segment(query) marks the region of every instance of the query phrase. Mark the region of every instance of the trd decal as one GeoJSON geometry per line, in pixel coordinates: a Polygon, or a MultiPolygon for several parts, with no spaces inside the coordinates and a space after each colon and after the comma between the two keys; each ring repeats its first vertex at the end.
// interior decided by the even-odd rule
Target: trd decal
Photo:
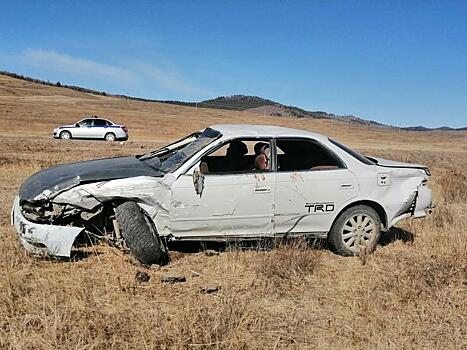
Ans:
{"type": "Polygon", "coordinates": [[[326,213],[333,212],[335,208],[333,202],[316,202],[314,203],[308,203],[304,204],[306,209],[307,207],[308,213],[326,213]]]}

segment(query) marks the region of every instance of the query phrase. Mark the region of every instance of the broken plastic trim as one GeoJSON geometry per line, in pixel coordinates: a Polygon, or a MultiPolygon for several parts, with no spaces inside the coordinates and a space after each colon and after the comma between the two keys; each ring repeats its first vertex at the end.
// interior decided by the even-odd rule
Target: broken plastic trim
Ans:
{"type": "Polygon", "coordinates": [[[12,221],[18,233],[21,242],[24,248],[30,253],[35,254],[65,257],[70,257],[72,246],[76,238],[84,229],[83,227],[63,226],[53,225],[37,224],[29,221],[22,215],[19,203],[19,197],[16,197],[13,205],[12,214],[12,221]]]}

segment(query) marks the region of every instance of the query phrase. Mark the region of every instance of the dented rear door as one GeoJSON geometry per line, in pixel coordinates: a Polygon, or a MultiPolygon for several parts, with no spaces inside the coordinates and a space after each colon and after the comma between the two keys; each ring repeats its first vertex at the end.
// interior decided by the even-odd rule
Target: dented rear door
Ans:
{"type": "Polygon", "coordinates": [[[347,169],[339,169],[277,172],[275,198],[275,213],[274,217],[276,233],[300,234],[311,233],[318,235],[328,233],[334,218],[347,202],[358,195],[358,186],[354,174],[347,169]]]}

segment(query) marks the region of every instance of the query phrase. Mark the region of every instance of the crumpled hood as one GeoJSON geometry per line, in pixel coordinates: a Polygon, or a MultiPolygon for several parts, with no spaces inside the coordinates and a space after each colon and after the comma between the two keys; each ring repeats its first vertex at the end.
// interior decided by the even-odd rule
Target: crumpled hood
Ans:
{"type": "Polygon", "coordinates": [[[22,184],[19,194],[21,200],[31,201],[38,195],[47,190],[53,193],[66,189],[74,187],[80,184],[98,181],[110,180],[140,176],[146,176],[159,177],[163,176],[163,172],[149,166],[147,162],[138,160],[135,156],[125,157],[108,158],[61,165],[43,170],[36,173],[30,177],[22,184]]]}
{"type": "Polygon", "coordinates": [[[428,176],[429,175],[429,171],[427,167],[425,165],[410,163],[400,162],[391,160],[387,160],[382,158],[370,157],[372,160],[376,161],[377,165],[379,166],[393,168],[407,168],[420,169],[426,171],[428,176]]]}

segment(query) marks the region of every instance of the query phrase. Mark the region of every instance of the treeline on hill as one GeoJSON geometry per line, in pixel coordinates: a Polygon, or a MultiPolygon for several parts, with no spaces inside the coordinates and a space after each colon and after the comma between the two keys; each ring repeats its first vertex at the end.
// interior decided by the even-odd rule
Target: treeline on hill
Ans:
{"type": "Polygon", "coordinates": [[[256,96],[238,95],[218,97],[214,99],[207,100],[200,102],[187,102],[172,100],[161,100],[141,98],[118,94],[111,94],[104,92],[72,85],[63,84],[59,82],[54,83],[6,71],[0,71],[0,74],[14,78],[49,86],[66,88],[81,92],[104,96],[108,96],[138,101],[164,103],[184,106],[210,108],[236,110],[240,111],[269,105],[283,108],[288,113],[296,117],[301,118],[309,117],[316,118],[329,118],[332,116],[324,112],[312,112],[291,106],[286,106],[276,102],[256,96]]]}
{"type": "Polygon", "coordinates": [[[63,84],[59,82],[53,83],[53,82],[41,80],[18,74],[5,71],[0,71],[0,75],[4,75],[10,77],[48,86],[68,88],[76,91],[88,93],[96,95],[107,96],[127,99],[140,101],[165,103],[182,105],[189,106],[195,106],[197,103],[191,102],[173,101],[169,101],[149,99],[134,97],[125,95],[117,94],[110,94],[103,91],[99,91],[91,89],[78,86],[63,84]]]}
{"type": "Polygon", "coordinates": [[[274,106],[280,106],[280,104],[276,102],[270,100],[255,96],[239,95],[235,95],[231,96],[223,96],[208,100],[200,102],[198,106],[210,108],[226,109],[233,110],[238,110],[240,111],[269,105],[274,106]]]}
{"type": "Polygon", "coordinates": [[[240,95],[234,95],[232,96],[224,96],[198,103],[198,106],[202,107],[223,109],[236,110],[246,110],[266,106],[274,106],[284,110],[284,112],[299,118],[304,118],[308,117],[320,119],[332,118],[333,115],[320,111],[308,111],[292,106],[287,106],[277,102],[256,96],[240,95]]]}
{"type": "MultiPolygon", "coordinates": [[[[58,82],[54,83],[49,81],[45,81],[6,71],[0,71],[0,74],[3,75],[35,83],[49,86],[66,88],[81,92],[88,93],[96,95],[107,96],[145,102],[154,102],[185,106],[221,109],[236,110],[240,111],[267,106],[273,106],[292,116],[299,118],[332,119],[355,124],[388,127],[388,125],[382,124],[371,120],[367,120],[350,115],[345,116],[341,116],[320,111],[309,111],[293,106],[289,106],[267,99],[256,96],[241,95],[241,94],[230,96],[223,96],[200,102],[187,102],[172,100],[164,100],[148,99],[118,94],[111,94],[104,92],[72,85],[68,85],[58,82]]],[[[417,127],[406,129],[419,130],[434,130],[429,128],[417,127]]],[[[271,112],[270,116],[282,116],[281,112],[271,112]]],[[[449,128],[445,128],[449,130],[456,130],[449,128]]],[[[461,128],[460,130],[465,130],[465,128],[461,128]]]]}
{"type": "Polygon", "coordinates": [[[97,95],[108,96],[106,92],[94,90],[77,86],[61,84],[60,82],[53,83],[51,82],[33,78],[5,71],[0,71],[0,74],[3,75],[27,81],[44,85],[52,86],[57,87],[62,87],[67,88],[78,91],[83,92],[89,93],[97,95]]]}

